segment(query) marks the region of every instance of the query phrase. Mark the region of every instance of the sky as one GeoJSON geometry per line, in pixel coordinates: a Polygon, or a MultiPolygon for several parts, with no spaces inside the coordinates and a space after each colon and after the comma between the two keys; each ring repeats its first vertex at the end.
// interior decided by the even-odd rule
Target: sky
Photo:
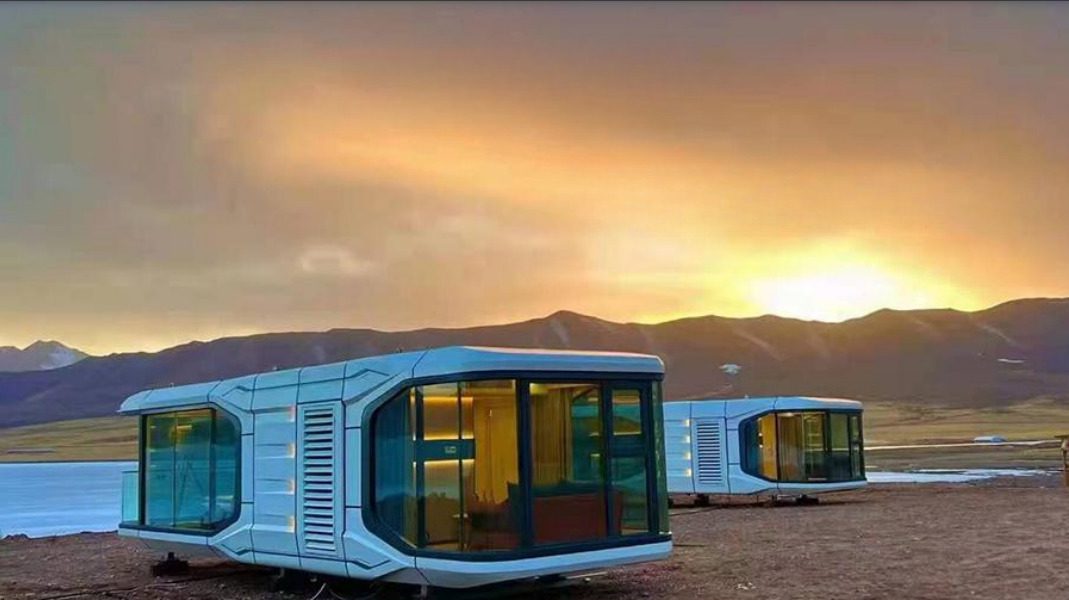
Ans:
{"type": "Polygon", "coordinates": [[[188,341],[262,332],[367,327],[387,330],[500,323],[571,310],[619,321],[656,322],[693,315],[754,316],[767,313],[836,322],[886,307],[978,309],[1018,297],[1069,295],[1069,5],[1033,3],[619,4],[22,4],[0,3],[0,346],[54,338],[93,353],[158,349],[188,341]]]}

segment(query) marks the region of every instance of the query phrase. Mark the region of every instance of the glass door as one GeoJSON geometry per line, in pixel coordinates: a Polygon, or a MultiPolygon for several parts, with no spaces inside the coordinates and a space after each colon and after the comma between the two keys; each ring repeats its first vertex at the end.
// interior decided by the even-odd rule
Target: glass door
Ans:
{"type": "Polygon", "coordinates": [[[826,461],[827,451],[825,445],[825,419],[826,413],[820,412],[808,412],[803,414],[803,429],[805,480],[810,481],[819,481],[827,479],[827,468],[826,461]]]}
{"type": "Polygon", "coordinates": [[[615,386],[608,388],[609,422],[606,428],[610,433],[610,508],[612,534],[643,534],[649,532],[650,464],[647,450],[648,426],[653,420],[644,417],[649,405],[647,386],[615,386]]]}

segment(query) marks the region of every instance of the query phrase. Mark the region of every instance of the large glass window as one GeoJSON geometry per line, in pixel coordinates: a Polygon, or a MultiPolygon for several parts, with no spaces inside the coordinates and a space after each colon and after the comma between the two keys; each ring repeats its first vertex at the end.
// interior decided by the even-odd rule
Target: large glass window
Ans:
{"type": "Polygon", "coordinates": [[[213,531],[231,521],[239,510],[238,491],[238,470],[240,451],[240,436],[234,421],[214,409],[207,408],[145,416],[142,423],[143,431],[144,491],[140,521],[145,526],[173,529],[213,531]]]}
{"type": "Polygon", "coordinates": [[[599,385],[584,383],[531,383],[530,388],[532,468],[533,475],[532,496],[532,509],[534,544],[542,544],[592,540],[606,537],[608,524],[602,448],[603,432],[599,385]]]}
{"type": "Polygon", "coordinates": [[[819,483],[858,480],[864,477],[860,413],[839,411],[780,411],[765,414],[745,422],[740,426],[740,436],[743,447],[743,471],[774,481],[819,483]]]}
{"type": "Polygon", "coordinates": [[[374,424],[376,513],[389,526],[411,545],[446,552],[463,551],[508,550],[519,546],[518,518],[521,514],[517,433],[517,407],[515,381],[495,380],[420,386],[393,398],[376,413],[374,424]]]}
{"type": "Polygon", "coordinates": [[[539,545],[595,542],[624,535],[667,532],[667,519],[660,510],[663,479],[654,477],[658,458],[652,446],[660,423],[649,419],[653,411],[652,381],[633,384],[602,381],[535,381],[504,379],[423,385],[404,391],[377,410],[372,421],[374,511],[380,521],[413,547],[439,552],[506,552],[539,545]]]}

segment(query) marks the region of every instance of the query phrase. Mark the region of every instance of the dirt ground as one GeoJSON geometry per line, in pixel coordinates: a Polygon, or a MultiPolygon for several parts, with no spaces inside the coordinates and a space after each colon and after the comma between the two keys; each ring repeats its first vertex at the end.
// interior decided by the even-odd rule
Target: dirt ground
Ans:
{"type": "MultiPolygon", "coordinates": [[[[519,595],[542,598],[606,598],[829,599],[1065,598],[1069,593],[1069,535],[1069,490],[1061,486],[1060,475],[1045,477],[1004,478],[983,483],[943,485],[872,485],[866,490],[825,497],[820,506],[767,506],[744,504],[707,508],[683,507],[673,510],[672,523],[677,547],[668,561],[611,570],[607,575],[554,588],[526,588],[494,593],[494,597],[519,595]]],[[[311,598],[319,588],[314,584],[287,593],[272,592],[270,570],[220,561],[195,561],[188,575],[153,578],[147,568],[158,556],[112,534],[85,534],[53,538],[0,540],[0,599],[64,600],[78,598],[180,599],[235,598],[291,600],[311,598]]]]}

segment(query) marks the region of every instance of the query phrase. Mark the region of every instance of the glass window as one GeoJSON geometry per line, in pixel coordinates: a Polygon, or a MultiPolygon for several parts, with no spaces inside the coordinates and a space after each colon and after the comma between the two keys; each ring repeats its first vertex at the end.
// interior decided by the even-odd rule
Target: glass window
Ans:
{"type": "Polygon", "coordinates": [[[460,549],[460,520],[466,517],[461,509],[461,460],[464,456],[460,435],[460,407],[458,401],[458,383],[423,386],[418,390],[417,402],[422,404],[423,427],[420,439],[418,474],[423,492],[421,496],[423,503],[423,546],[444,551],[454,551],[460,549]]]}
{"type": "Polygon", "coordinates": [[[740,425],[740,440],[743,445],[742,467],[744,471],[773,481],[794,482],[822,482],[849,481],[863,478],[863,470],[860,431],[860,414],[855,412],[809,411],[781,411],[766,414],[746,421],[740,425]]]}
{"type": "Polygon", "coordinates": [[[643,429],[641,389],[611,389],[613,433],[612,464],[613,502],[620,505],[620,532],[624,534],[649,532],[648,505],[647,454],[645,450],[646,444],[643,429]]]}
{"type": "Polygon", "coordinates": [[[654,449],[656,458],[657,486],[656,490],[658,511],[658,526],[650,529],[665,534],[670,533],[669,508],[667,488],[667,479],[663,417],[663,398],[661,382],[657,381],[652,383],[651,410],[654,420],[654,449]]]}
{"type": "Polygon", "coordinates": [[[649,510],[655,498],[667,498],[663,475],[652,483],[648,469],[663,459],[663,448],[654,456],[650,436],[664,440],[659,421],[650,422],[650,383],[627,384],[606,382],[537,382],[509,380],[468,381],[420,386],[396,395],[377,410],[372,420],[373,474],[373,509],[382,523],[414,547],[440,552],[505,552],[532,545],[597,541],[615,536],[667,531],[667,503],[662,499],[656,512],[649,510]],[[530,399],[525,408],[520,405],[519,398],[530,399]],[[521,444],[527,444],[521,464],[521,444]]]}
{"type": "Polygon", "coordinates": [[[602,466],[602,424],[599,385],[587,383],[530,383],[532,466],[532,500],[533,540],[535,544],[583,541],[606,537],[607,531],[605,488],[602,466]]]}
{"type": "Polygon", "coordinates": [[[239,508],[237,493],[240,436],[233,422],[213,409],[199,409],[172,413],[148,415],[143,420],[144,459],[145,463],[143,513],[142,523],[149,526],[172,529],[215,530],[231,520],[239,508]]]}
{"type": "Polygon", "coordinates": [[[514,549],[520,544],[522,504],[520,500],[516,387],[513,380],[494,380],[421,386],[396,396],[377,411],[374,422],[376,511],[384,523],[413,545],[438,551],[478,551],[514,549]]]}
{"type": "Polygon", "coordinates": [[[851,458],[849,426],[849,415],[845,413],[829,413],[830,433],[829,478],[834,481],[848,480],[854,478],[851,471],[851,458]]]}
{"type": "Polygon", "coordinates": [[[143,437],[145,445],[144,454],[145,465],[144,496],[144,524],[156,527],[172,527],[174,520],[174,485],[175,463],[174,432],[175,414],[155,414],[146,416],[143,423],[144,431],[143,437]]]}
{"type": "Polygon", "coordinates": [[[374,435],[373,439],[375,456],[374,477],[375,503],[377,513],[384,523],[412,545],[419,545],[417,534],[417,510],[415,436],[416,429],[415,416],[415,389],[409,389],[402,392],[383,405],[375,414],[373,425],[374,435]]]}
{"type": "Polygon", "coordinates": [[[861,413],[852,413],[849,420],[850,426],[851,479],[860,479],[865,478],[864,469],[861,413]]]}
{"type": "Polygon", "coordinates": [[[519,547],[521,534],[520,513],[522,506],[519,471],[516,384],[511,380],[467,382],[461,384],[461,397],[464,419],[464,433],[474,439],[474,455],[462,461],[464,504],[467,515],[463,522],[462,538],[465,551],[510,550],[519,547]]]}

